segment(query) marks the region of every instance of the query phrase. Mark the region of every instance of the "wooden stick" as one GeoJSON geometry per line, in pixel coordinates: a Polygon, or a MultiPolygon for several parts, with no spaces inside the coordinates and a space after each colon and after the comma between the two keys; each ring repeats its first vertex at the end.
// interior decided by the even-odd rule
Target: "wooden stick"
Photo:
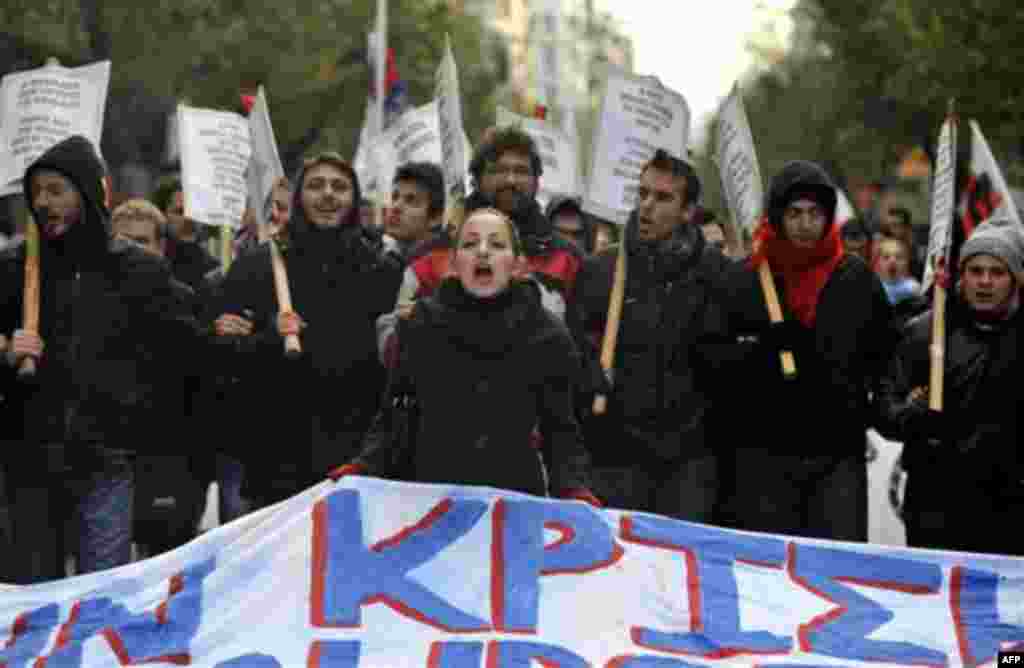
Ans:
{"type": "Polygon", "coordinates": [[[222,270],[226,276],[232,261],[233,229],[227,225],[220,226],[220,249],[222,270]]]}
{"type": "Polygon", "coordinates": [[[943,411],[944,362],[945,354],[945,322],[946,288],[936,283],[933,295],[933,308],[932,339],[930,349],[931,366],[930,371],[929,396],[929,408],[935,411],[943,411]]]}
{"type": "MultiPolygon", "coordinates": [[[[272,266],[276,295],[280,312],[285,313],[294,311],[291,299],[290,290],[286,267],[281,252],[275,239],[270,239],[269,243],[271,252],[272,266]]],[[[300,339],[297,335],[292,334],[285,337],[285,356],[291,360],[301,355],[302,351],[300,339]]]]}
{"type": "MultiPolygon", "coordinates": [[[[600,360],[601,367],[611,382],[613,382],[614,368],[614,361],[625,293],[626,275],[627,271],[625,241],[619,243],[612,289],[610,296],[609,307],[603,339],[600,360]]],[[[597,394],[594,399],[592,410],[595,415],[603,415],[607,408],[607,397],[603,394],[597,394]]]]}
{"type": "MultiPolygon", "coordinates": [[[[783,314],[768,262],[766,260],[761,262],[759,269],[760,281],[769,313],[771,323],[783,323],[783,314]]],[[[780,356],[784,377],[788,379],[795,378],[797,373],[795,364],[795,360],[791,351],[781,351],[780,356]]]]}
{"type": "MultiPolygon", "coordinates": [[[[22,327],[25,331],[38,336],[39,332],[40,300],[40,242],[38,225],[33,221],[27,221],[25,228],[25,246],[26,250],[24,271],[23,322],[22,327]]],[[[27,356],[21,363],[17,374],[23,378],[35,376],[37,365],[36,359],[27,356]]]]}

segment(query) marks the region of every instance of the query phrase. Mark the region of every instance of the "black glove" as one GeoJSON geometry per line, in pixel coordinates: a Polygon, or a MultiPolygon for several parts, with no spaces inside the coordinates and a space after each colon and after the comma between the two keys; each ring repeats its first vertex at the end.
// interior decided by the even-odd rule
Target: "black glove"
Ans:
{"type": "Polygon", "coordinates": [[[933,410],[929,408],[914,406],[905,423],[905,436],[907,441],[941,441],[951,436],[951,431],[954,426],[947,413],[933,410]]]}
{"type": "Polygon", "coordinates": [[[772,322],[761,334],[761,340],[763,344],[775,351],[788,351],[792,352],[796,350],[800,342],[808,333],[801,323],[795,320],[788,319],[780,322],[772,322]]]}

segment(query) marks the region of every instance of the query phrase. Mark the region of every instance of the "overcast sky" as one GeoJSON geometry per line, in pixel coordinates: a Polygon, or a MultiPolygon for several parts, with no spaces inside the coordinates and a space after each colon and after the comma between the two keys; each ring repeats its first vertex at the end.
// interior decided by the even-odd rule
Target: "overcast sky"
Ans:
{"type": "MultiPolygon", "coordinates": [[[[751,59],[745,48],[747,36],[757,28],[766,15],[755,10],[758,4],[770,9],[788,9],[794,4],[794,0],[598,0],[598,6],[618,17],[633,40],[636,73],[657,75],[663,84],[683,94],[691,108],[695,133],[702,119],[711,114],[739,76],[751,65],[751,59]]],[[[696,142],[692,133],[691,146],[696,142]]]]}

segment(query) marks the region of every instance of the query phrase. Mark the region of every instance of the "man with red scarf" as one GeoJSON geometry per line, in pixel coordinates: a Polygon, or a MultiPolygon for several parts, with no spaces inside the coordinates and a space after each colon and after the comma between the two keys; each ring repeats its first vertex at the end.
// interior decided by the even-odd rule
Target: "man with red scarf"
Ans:
{"type": "Polygon", "coordinates": [[[867,540],[865,431],[877,422],[870,394],[881,379],[896,338],[891,327],[891,309],[879,279],[861,258],[845,253],[835,218],[837,197],[834,185],[818,164],[800,161],[787,164],[773,179],[766,200],[766,214],[755,234],[753,256],[730,276],[729,324],[735,347],[721,368],[732,380],[738,414],[722,435],[735,444],[735,490],[730,506],[739,528],[792,535],[856,541],[867,540]],[[784,313],[784,322],[771,325],[758,273],[761,262],[769,263],[784,313]],[[794,353],[797,377],[785,379],[780,362],[781,351],[794,353]]]}

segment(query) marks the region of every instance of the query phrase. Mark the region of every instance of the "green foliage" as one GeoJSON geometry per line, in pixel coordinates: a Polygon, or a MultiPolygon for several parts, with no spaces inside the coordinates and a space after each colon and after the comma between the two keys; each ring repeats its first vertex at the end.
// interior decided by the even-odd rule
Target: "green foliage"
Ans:
{"type": "Polygon", "coordinates": [[[920,144],[933,156],[939,128],[951,98],[955,98],[960,117],[977,119],[1011,182],[1024,183],[1024,171],[1019,166],[1021,151],[1020,127],[1024,117],[1024,42],[1019,37],[1024,7],[1015,0],[965,0],[951,4],[926,0],[801,0],[793,11],[795,29],[793,46],[783,61],[762,72],[744,85],[744,97],[765,181],[787,161],[798,158],[819,161],[842,181],[868,181],[892,174],[903,151],[920,144]]]}
{"type": "MultiPolygon", "coordinates": [[[[331,0],[271,3],[261,0],[162,0],[140,3],[93,0],[7,0],[0,8],[0,22],[7,34],[29,41],[41,65],[47,54],[58,53],[67,65],[109,58],[113,61],[111,99],[124,90],[142,88],[152,98],[214,108],[239,110],[239,88],[265,85],[282,157],[294,167],[301,153],[330,148],[348,156],[354,154],[365,109],[370,73],[365,61],[367,34],[373,27],[376,10],[375,0],[331,0]]],[[[444,0],[389,0],[389,42],[395,51],[399,73],[408,84],[410,104],[424,104],[433,97],[435,71],[440,60],[446,32],[450,34],[459,68],[467,133],[473,136],[494,114],[494,105],[488,93],[496,88],[496,65],[484,50],[483,28],[476,18],[452,14],[444,0]]],[[[118,134],[112,132],[109,141],[129,141],[118,134]]]]}

